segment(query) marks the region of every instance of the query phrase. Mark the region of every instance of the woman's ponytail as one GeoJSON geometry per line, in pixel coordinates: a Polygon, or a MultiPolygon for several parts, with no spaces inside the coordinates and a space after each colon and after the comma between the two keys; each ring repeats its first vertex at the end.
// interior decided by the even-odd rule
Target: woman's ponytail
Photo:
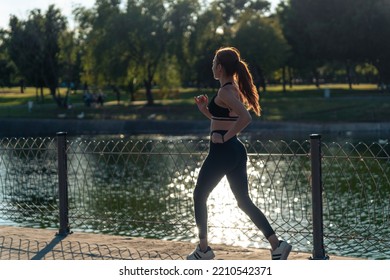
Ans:
{"type": "Polygon", "coordinates": [[[253,110],[256,115],[260,115],[261,110],[259,100],[259,95],[256,86],[254,85],[252,76],[245,61],[241,60],[239,51],[233,47],[224,47],[216,51],[217,61],[219,63],[222,65],[227,75],[233,75],[239,87],[241,94],[241,98],[243,102],[249,110],[253,110]]]}
{"type": "Polygon", "coordinates": [[[237,67],[237,82],[242,95],[243,100],[249,110],[253,110],[255,114],[259,116],[261,114],[261,110],[258,91],[254,84],[252,76],[245,61],[239,60],[237,67]]]}

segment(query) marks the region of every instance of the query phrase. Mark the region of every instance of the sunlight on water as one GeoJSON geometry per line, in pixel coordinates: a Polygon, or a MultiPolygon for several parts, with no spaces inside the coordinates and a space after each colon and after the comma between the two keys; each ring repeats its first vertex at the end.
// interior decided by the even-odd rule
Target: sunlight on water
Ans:
{"type": "MultiPolygon", "coordinates": [[[[265,248],[269,248],[269,244],[265,239],[262,233],[242,210],[238,207],[237,202],[231,190],[226,177],[224,177],[215,188],[208,199],[208,210],[209,242],[216,244],[224,244],[247,247],[265,248]]],[[[280,214],[283,212],[279,201],[282,196],[281,190],[283,183],[282,179],[277,179],[279,175],[272,175],[275,182],[271,183],[269,175],[264,175],[263,168],[267,165],[260,160],[248,165],[247,169],[249,182],[249,194],[252,198],[255,204],[267,217],[272,216],[273,220],[269,219],[271,226],[280,214]],[[268,207],[264,208],[265,204],[268,207]]],[[[280,161],[277,168],[282,169],[286,167],[287,163],[280,161]]],[[[199,170],[199,168],[191,174],[192,178],[197,178],[199,170]]],[[[293,208],[290,204],[290,213],[294,214],[293,208]]],[[[296,203],[300,201],[296,197],[293,201],[296,203]]],[[[197,229],[193,228],[194,232],[197,237],[197,229]]],[[[192,191],[186,194],[192,197],[192,191]]],[[[195,237],[192,242],[199,242],[195,237]]]]}
{"type": "Polygon", "coordinates": [[[213,243],[237,244],[243,245],[243,243],[248,243],[247,238],[244,233],[237,230],[238,228],[244,229],[253,224],[247,217],[244,212],[239,209],[226,178],[223,178],[211,194],[208,202],[209,220],[209,238],[213,243]]]}
{"type": "MultiPolygon", "coordinates": [[[[150,140],[146,139],[119,141],[78,140],[71,143],[68,157],[70,218],[72,229],[90,232],[172,240],[181,240],[198,242],[193,210],[193,192],[201,165],[207,152],[207,141],[172,139],[150,140]]],[[[371,241],[353,240],[349,243],[344,242],[351,230],[364,237],[378,228],[380,237],[387,236],[388,210],[388,181],[386,175],[389,169],[388,161],[382,163],[379,157],[369,164],[367,159],[324,157],[323,172],[325,185],[324,200],[324,226],[327,249],[337,253],[357,254],[364,251],[364,246],[372,246],[371,241]],[[340,239],[334,238],[340,231],[345,233],[340,239]],[[365,186],[365,192],[361,191],[360,186],[365,186]]],[[[247,169],[250,195],[254,203],[266,216],[280,237],[294,243],[294,249],[308,252],[312,251],[311,214],[310,162],[307,157],[282,152],[284,143],[278,149],[276,154],[268,154],[269,147],[259,146],[249,149],[247,169]]],[[[40,150],[23,149],[17,153],[3,152],[0,157],[0,225],[13,224],[36,227],[57,227],[57,201],[46,197],[56,195],[57,176],[55,161],[55,151],[49,145],[47,150],[40,146],[40,150]],[[30,188],[31,183],[40,188],[30,188]]],[[[208,201],[209,225],[209,243],[262,248],[270,248],[261,232],[238,206],[227,180],[223,178],[211,194],[208,201]]],[[[362,152],[366,153],[367,148],[363,147],[362,152]]],[[[339,153],[337,149],[331,153],[339,153]]]]}
{"type": "MultiPolygon", "coordinates": [[[[208,200],[208,211],[209,239],[211,243],[219,244],[217,243],[247,247],[249,246],[253,247],[261,248],[268,247],[268,243],[263,242],[263,236],[261,232],[240,208],[238,207],[237,202],[231,190],[226,177],[224,177],[212,192],[208,200]],[[257,242],[249,241],[254,238],[257,242]]],[[[260,177],[262,182],[261,187],[265,186],[266,177],[260,175],[259,171],[253,168],[248,168],[248,176],[253,177],[260,177]]],[[[259,199],[262,204],[266,201],[273,201],[270,194],[271,190],[267,189],[266,191],[267,197],[259,199]]],[[[250,188],[250,196],[258,196],[257,192],[259,191],[254,188],[250,188]]],[[[280,207],[273,210],[276,213],[280,213],[280,207]]]]}

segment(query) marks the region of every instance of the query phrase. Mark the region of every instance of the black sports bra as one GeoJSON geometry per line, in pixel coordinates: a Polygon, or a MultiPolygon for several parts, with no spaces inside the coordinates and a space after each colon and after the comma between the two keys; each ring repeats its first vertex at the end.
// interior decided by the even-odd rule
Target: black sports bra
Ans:
{"type": "MultiPolygon", "coordinates": [[[[214,120],[233,121],[237,120],[238,118],[237,116],[233,117],[228,114],[230,114],[230,110],[227,108],[222,107],[216,104],[215,101],[217,94],[215,94],[210,101],[208,105],[209,112],[211,113],[213,121],[214,120]]],[[[221,88],[227,85],[232,84],[231,82],[226,82],[221,88]]]]}

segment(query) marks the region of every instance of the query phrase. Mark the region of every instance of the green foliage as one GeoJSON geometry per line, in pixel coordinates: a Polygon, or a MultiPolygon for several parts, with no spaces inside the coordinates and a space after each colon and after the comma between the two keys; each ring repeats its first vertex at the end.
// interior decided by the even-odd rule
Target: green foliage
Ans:
{"type": "Polygon", "coordinates": [[[9,37],[6,41],[8,52],[10,57],[15,64],[23,79],[29,84],[40,88],[45,87],[49,88],[54,99],[61,105],[59,100],[56,95],[60,73],[60,66],[58,57],[60,52],[59,39],[61,34],[66,28],[66,23],[64,18],[61,14],[59,10],[52,5],[50,5],[45,15],[41,14],[40,10],[31,10],[29,19],[25,21],[19,21],[16,17],[12,17],[10,21],[10,28],[9,37]]]}
{"type": "Polygon", "coordinates": [[[289,47],[282,33],[277,21],[273,18],[265,18],[253,13],[249,13],[237,23],[237,30],[233,39],[233,44],[240,50],[241,54],[244,58],[250,58],[249,64],[254,75],[256,84],[259,88],[261,86],[265,89],[266,78],[271,76],[276,71],[281,68],[286,64],[289,53],[289,47]]]}
{"type": "Polygon", "coordinates": [[[24,80],[26,85],[41,88],[49,88],[58,105],[66,105],[56,92],[60,83],[80,89],[85,82],[92,88],[101,88],[115,90],[116,102],[123,100],[145,100],[152,106],[157,98],[155,88],[165,91],[165,97],[171,96],[171,88],[185,87],[214,88],[217,84],[211,73],[211,63],[215,50],[222,46],[232,45],[239,48],[243,57],[251,67],[257,86],[267,92],[270,83],[282,83],[285,87],[315,82],[318,88],[322,82],[348,82],[350,88],[360,81],[382,84],[384,89],[390,90],[390,0],[298,0],[282,1],[275,13],[269,13],[269,1],[261,0],[206,1],[180,0],[98,0],[92,8],[76,7],[73,12],[77,22],[75,30],[68,30],[62,13],[51,4],[45,13],[32,9],[27,20],[23,21],[14,16],[10,18],[10,30],[0,30],[0,84],[7,85],[24,80]],[[143,87],[142,96],[138,92],[143,87]],[[124,91],[129,95],[123,98],[124,91]]]}
{"type": "Polygon", "coordinates": [[[316,68],[330,62],[337,61],[343,63],[347,69],[347,74],[351,84],[352,69],[358,64],[370,63],[376,67],[383,82],[390,84],[389,68],[390,48],[388,48],[390,41],[390,0],[323,0],[319,1],[305,0],[290,0],[288,5],[286,4],[278,11],[283,25],[283,31],[297,58],[292,63],[296,66],[304,64],[316,68]]]}

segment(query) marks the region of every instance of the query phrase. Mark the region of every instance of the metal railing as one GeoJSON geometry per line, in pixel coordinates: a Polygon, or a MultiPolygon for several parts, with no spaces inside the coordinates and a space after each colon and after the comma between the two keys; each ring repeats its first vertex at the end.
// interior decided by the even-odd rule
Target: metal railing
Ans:
{"type": "MultiPolygon", "coordinates": [[[[56,138],[6,138],[0,140],[0,223],[49,228],[59,228],[59,235],[66,235],[72,230],[179,240],[190,240],[195,237],[192,195],[198,172],[208,148],[208,140],[188,137],[134,137],[130,139],[95,137],[91,139],[76,138],[67,139],[66,133],[58,133],[56,138]]],[[[245,136],[242,140],[248,150],[248,175],[251,198],[268,217],[277,234],[293,243],[294,249],[313,253],[313,259],[327,259],[326,253],[375,259],[384,259],[390,257],[389,197],[390,183],[388,175],[390,167],[389,148],[387,143],[342,143],[322,143],[320,135],[311,135],[310,140],[300,141],[261,141],[245,136]]],[[[257,229],[237,208],[226,181],[222,180],[209,199],[210,237],[213,242],[251,246],[267,247],[268,243],[257,229]]]]}

